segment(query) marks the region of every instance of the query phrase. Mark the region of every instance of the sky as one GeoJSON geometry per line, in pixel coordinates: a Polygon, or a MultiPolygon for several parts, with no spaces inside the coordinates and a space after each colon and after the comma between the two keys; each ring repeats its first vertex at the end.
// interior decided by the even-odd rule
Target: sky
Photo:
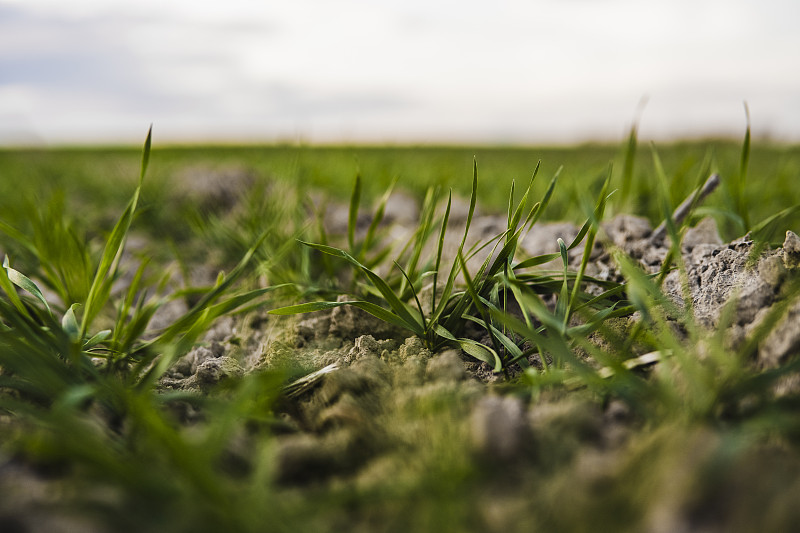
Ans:
{"type": "Polygon", "coordinates": [[[0,145],[46,145],[96,143],[139,143],[152,122],[155,142],[251,142],[500,143],[523,144],[621,140],[637,120],[641,137],[653,140],[720,135],[741,138],[747,124],[743,102],[749,106],[753,136],[800,143],[800,3],[796,0],[402,0],[215,0],[0,0],[0,145]]]}

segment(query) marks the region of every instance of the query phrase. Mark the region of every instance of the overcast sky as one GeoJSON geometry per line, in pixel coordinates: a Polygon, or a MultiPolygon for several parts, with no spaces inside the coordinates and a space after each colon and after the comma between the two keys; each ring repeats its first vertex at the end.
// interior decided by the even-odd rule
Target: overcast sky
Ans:
{"type": "Polygon", "coordinates": [[[0,144],[107,142],[140,142],[152,122],[155,138],[163,142],[204,140],[542,143],[623,138],[645,96],[640,132],[649,139],[720,134],[741,137],[745,127],[744,100],[749,104],[754,135],[800,142],[800,0],[459,0],[286,0],[279,2],[256,0],[0,0],[0,144]]]}

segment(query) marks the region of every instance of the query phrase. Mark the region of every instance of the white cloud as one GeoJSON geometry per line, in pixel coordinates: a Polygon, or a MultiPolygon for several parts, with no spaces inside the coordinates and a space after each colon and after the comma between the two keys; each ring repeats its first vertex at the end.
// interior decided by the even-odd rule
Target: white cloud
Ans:
{"type": "Polygon", "coordinates": [[[64,124],[76,124],[86,137],[122,136],[152,121],[171,136],[255,135],[270,139],[305,132],[307,136],[394,139],[546,140],[621,135],[642,95],[650,95],[641,129],[658,135],[738,132],[743,128],[742,100],[750,101],[754,123],[777,135],[800,139],[800,75],[795,67],[800,38],[793,26],[800,17],[800,4],[792,0],[675,0],[668,2],[553,0],[441,1],[296,0],[274,4],[252,0],[202,1],[0,0],[0,94],[15,94],[13,104],[0,104],[0,119],[19,123],[10,130],[35,127],[44,139],[70,140],[64,124]]]}

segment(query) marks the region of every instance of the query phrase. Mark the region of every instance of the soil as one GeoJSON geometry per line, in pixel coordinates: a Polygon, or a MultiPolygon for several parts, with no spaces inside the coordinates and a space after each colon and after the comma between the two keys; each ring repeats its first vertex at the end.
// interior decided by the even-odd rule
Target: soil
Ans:
{"type": "MultiPolygon", "coordinates": [[[[264,368],[283,368],[299,378],[280,406],[285,428],[276,438],[274,480],[286,490],[346,482],[367,491],[398,475],[398,484],[409,474],[405,456],[426,453],[421,447],[431,445],[419,424],[419,413],[428,411],[438,424],[452,425],[452,438],[469,450],[468,456],[513,481],[515,468],[533,454],[543,463],[563,464],[570,457],[570,486],[593,487],[618,470],[637,422],[628,405],[615,399],[601,406],[580,396],[533,402],[523,397],[499,394],[502,377],[483,364],[450,347],[433,354],[418,337],[410,336],[356,308],[344,307],[287,320],[256,313],[243,319],[223,318],[206,335],[203,343],[181,358],[161,381],[162,388],[209,391],[224,380],[264,368]],[[562,440],[550,442],[555,433],[562,440]]],[[[670,272],[663,283],[666,292],[678,307],[687,304],[681,279],[686,279],[693,313],[704,327],[727,329],[731,349],[742,344],[782,299],[787,273],[800,266],[800,237],[789,231],[781,248],[757,252],[748,237],[724,244],[712,218],[706,218],[685,234],[681,244],[683,271],[670,272]]],[[[613,258],[614,250],[622,250],[652,273],[658,272],[670,246],[666,239],[653,239],[653,227],[643,218],[621,214],[603,224],[586,274],[602,280],[622,280],[613,258]]],[[[0,528],[4,531],[69,531],[78,526],[70,522],[53,523],[46,515],[26,524],[16,522],[10,506],[34,507],[55,498],[40,477],[9,466],[0,471],[0,493],[27,483],[26,495],[0,504],[0,528]]],[[[689,506],[686,494],[666,491],[655,509],[643,522],[645,531],[725,531],[728,523],[689,506]]],[[[484,498],[476,528],[489,531],[525,531],[527,503],[506,487],[484,498]]],[[[800,303],[794,303],[754,356],[757,365],[774,368],[800,349],[800,303]]],[[[568,222],[538,224],[521,241],[522,254],[529,256],[558,252],[556,240],[572,241],[579,228],[568,222]]],[[[407,236],[416,220],[415,203],[398,194],[387,206],[388,235],[407,236]]],[[[680,487],[715,442],[714,437],[700,431],[693,436],[696,455],[659,482],[661,487],[680,487]]],[[[493,237],[505,229],[505,217],[482,215],[475,218],[467,245],[493,237]]],[[[467,205],[461,201],[454,206],[446,252],[452,254],[460,239],[467,205]]],[[[343,207],[328,212],[332,232],[341,231],[343,207]]],[[[218,178],[211,176],[196,194],[218,195],[218,178]]],[[[573,269],[578,267],[581,248],[569,252],[573,269]]],[[[556,482],[553,493],[568,498],[569,490],[556,482]]],[[[471,260],[471,265],[480,264],[491,248],[471,260]]],[[[226,210],[236,200],[224,196],[226,210]]],[[[675,446],[665,435],[662,446],[675,446]]],[[[541,268],[561,268],[557,262],[541,268]]]]}
{"type": "MultiPolygon", "coordinates": [[[[167,387],[209,389],[222,379],[265,367],[288,366],[307,373],[327,367],[334,369],[321,375],[315,387],[309,387],[290,416],[299,433],[284,437],[280,443],[279,478],[287,483],[298,483],[332,474],[318,464],[337,464],[351,473],[368,460],[376,445],[370,427],[363,425],[386,400],[384,390],[406,387],[429,389],[445,387],[476,399],[470,413],[471,441],[476,453],[507,460],[523,452],[530,433],[544,414],[516,399],[496,397],[487,383],[497,383],[502,378],[487,366],[452,348],[432,354],[417,337],[406,334],[352,306],[300,317],[280,334],[249,342],[256,350],[243,353],[239,340],[243,334],[232,319],[222,322],[206,336],[209,347],[198,347],[181,359],[162,382],[167,387]]],[[[746,237],[723,244],[713,218],[704,218],[686,232],[680,247],[694,315],[702,325],[712,329],[726,327],[733,350],[763,321],[775,303],[782,301],[782,286],[788,272],[800,266],[800,237],[788,230],[783,247],[753,255],[754,243],[746,237]],[[734,313],[721,325],[722,311],[731,304],[734,313]]],[[[623,280],[612,259],[612,250],[622,250],[651,273],[658,273],[669,249],[669,238],[653,239],[653,228],[645,218],[621,214],[603,224],[586,273],[601,280],[623,280]]],[[[795,303],[759,350],[755,359],[760,366],[775,367],[800,348],[800,303],[795,303]]],[[[557,238],[570,243],[580,229],[567,221],[537,224],[521,241],[522,255],[530,256],[558,252],[557,238]]],[[[594,414],[603,441],[617,442],[626,416],[619,404],[612,403],[605,411],[594,414]]],[[[475,217],[467,245],[493,238],[505,228],[505,217],[485,215],[475,217]]],[[[393,235],[409,235],[414,218],[400,214],[410,205],[407,197],[401,195],[387,206],[388,223],[400,226],[388,232],[393,235]]],[[[467,202],[457,202],[453,212],[446,252],[454,253],[466,214],[467,202]]],[[[680,308],[686,304],[679,269],[666,275],[664,291],[680,308]]],[[[346,218],[346,207],[330,210],[329,220],[338,230],[346,218]]],[[[577,269],[583,251],[580,247],[570,252],[571,269],[577,269]]],[[[492,250],[487,248],[470,261],[478,266],[492,250]]],[[[540,268],[561,268],[559,259],[540,268]]]]}

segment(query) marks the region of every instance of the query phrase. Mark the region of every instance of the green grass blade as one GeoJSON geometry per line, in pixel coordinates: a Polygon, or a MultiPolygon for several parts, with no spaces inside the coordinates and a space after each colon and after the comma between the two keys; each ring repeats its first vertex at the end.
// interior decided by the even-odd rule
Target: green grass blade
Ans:
{"type": "MultiPolygon", "coordinates": [[[[49,305],[38,286],[30,279],[26,276],[18,271],[10,267],[8,256],[5,256],[3,264],[5,275],[10,282],[34,296],[38,300],[44,305],[48,312],[52,314],[52,312],[49,305]]],[[[18,298],[13,298],[17,294],[12,290],[7,292],[15,305],[18,298]],[[10,296],[13,291],[14,296],[10,296]]]]}
{"type": "Polygon", "coordinates": [[[580,311],[586,308],[590,308],[597,304],[608,301],[613,297],[619,296],[624,293],[626,287],[622,284],[614,284],[617,285],[592,298],[574,308],[574,311],[580,311]]]}
{"type": "MultiPolygon", "coordinates": [[[[528,367],[527,360],[522,361],[523,352],[515,342],[491,323],[487,323],[485,319],[476,317],[471,315],[463,315],[464,319],[475,323],[488,330],[491,330],[498,341],[510,355],[509,363],[518,362],[524,367],[528,367]]],[[[484,305],[490,310],[497,313],[505,313],[487,301],[483,300],[484,305]]]]}
{"type": "Polygon", "coordinates": [[[6,294],[14,307],[19,314],[30,319],[30,315],[18,294],[16,289],[9,277],[7,268],[0,268],[0,286],[6,294]]]}
{"type": "Polygon", "coordinates": [[[462,350],[473,358],[491,365],[494,369],[498,369],[502,368],[502,362],[496,352],[490,348],[474,340],[462,338],[458,338],[452,334],[449,330],[440,325],[436,325],[435,330],[436,334],[441,337],[450,341],[457,343],[462,350]]]}
{"type": "Polygon", "coordinates": [[[744,232],[750,231],[750,225],[749,216],[745,194],[750,157],[751,131],[749,107],[745,101],[744,106],[746,118],[746,130],[741,153],[740,160],[738,181],[736,193],[736,205],[738,214],[742,219],[744,223],[744,232]]]}
{"type": "Polygon", "coordinates": [[[526,295],[524,304],[528,306],[534,315],[549,327],[552,331],[545,335],[529,327],[523,322],[517,318],[505,313],[497,311],[491,311],[494,320],[511,330],[534,343],[542,350],[541,357],[544,367],[550,371],[545,358],[545,352],[550,353],[557,367],[562,367],[565,363],[580,376],[588,379],[596,375],[589,365],[576,356],[563,336],[558,331],[561,325],[542,303],[538,302],[534,299],[528,299],[526,295]]]}
{"type": "Polygon", "coordinates": [[[635,122],[631,127],[625,151],[623,165],[621,190],[622,194],[621,202],[623,206],[627,207],[627,201],[633,189],[633,183],[634,167],[638,143],[638,126],[635,122]]]}
{"type": "MultiPolygon", "coordinates": [[[[466,267],[466,262],[463,256],[459,255],[458,257],[467,289],[467,293],[472,300],[473,304],[482,316],[486,325],[486,330],[495,348],[493,352],[497,358],[494,371],[498,372],[505,369],[504,357],[500,357],[498,353],[500,350],[500,344],[491,327],[490,316],[486,308],[483,304],[482,299],[473,282],[466,267]]],[[[466,315],[461,315],[462,318],[466,315]]]]}
{"type": "MultiPolygon", "coordinates": [[[[478,187],[478,173],[477,160],[474,156],[473,161],[473,175],[471,192],[468,212],[463,235],[451,267],[443,294],[438,307],[431,318],[431,323],[437,323],[439,319],[443,314],[446,306],[449,302],[458,272],[461,270],[459,265],[458,256],[463,254],[464,249],[474,215],[477,201],[478,187]]],[[[457,320],[458,322],[460,313],[466,312],[469,299],[468,294],[463,294],[455,310],[446,321],[446,326],[451,327],[457,320]]]]}
{"type": "Polygon", "coordinates": [[[112,334],[112,330],[107,329],[99,332],[92,337],[84,343],[83,348],[84,350],[88,350],[104,342],[110,338],[112,334]]]}
{"type": "MultiPolygon", "coordinates": [[[[405,269],[412,277],[416,277],[423,249],[427,241],[431,234],[434,215],[435,213],[437,192],[434,188],[429,188],[424,199],[420,217],[421,221],[412,238],[411,256],[407,262],[405,269]]],[[[406,280],[402,279],[399,294],[405,296],[407,295],[408,286],[406,280]]]]}
{"type": "Polygon", "coordinates": [[[536,256],[522,261],[513,266],[513,270],[520,270],[548,263],[554,260],[559,258],[561,256],[559,251],[559,253],[544,254],[545,255],[536,256]]]}
{"type": "MultiPolygon", "coordinates": [[[[653,141],[650,145],[652,158],[657,180],[662,189],[662,192],[666,192],[666,198],[668,201],[670,197],[669,192],[669,179],[664,169],[662,161],[653,141]]],[[[672,209],[667,204],[667,211],[671,213],[672,209]]]]}
{"type": "Polygon", "coordinates": [[[478,178],[477,158],[473,158],[473,177],[468,214],[462,239],[459,250],[463,250],[473,218],[477,200],[478,178]]]}
{"type": "Polygon", "coordinates": [[[368,229],[366,235],[361,251],[360,259],[364,260],[373,243],[378,227],[383,220],[386,206],[395,186],[397,182],[397,178],[394,178],[384,193],[379,202],[372,220],[368,229]]]}
{"type": "Polygon", "coordinates": [[[263,302],[244,306],[254,300],[269,293],[288,288],[291,284],[283,284],[264,288],[257,289],[234,295],[220,302],[208,306],[202,316],[201,324],[203,324],[200,329],[204,331],[210,326],[212,322],[223,315],[227,315],[246,312],[254,308],[264,306],[263,302]]]}
{"type": "Polygon", "coordinates": [[[357,173],[354,186],[351,195],[348,213],[348,243],[349,247],[354,253],[356,252],[355,235],[357,223],[359,206],[361,194],[361,178],[360,173],[357,173]]]}
{"type": "Polygon", "coordinates": [[[1,220],[0,221],[0,230],[11,238],[12,240],[21,245],[29,252],[35,256],[38,255],[38,250],[29,237],[11,225],[1,220]]]}
{"type": "Polygon", "coordinates": [[[62,328],[72,342],[77,342],[80,338],[80,329],[74,310],[81,305],[76,303],[70,306],[62,318],[62,323],[61,321],[62,328]]]}
{"type": "Polygon", "coordinates": [[[588,232],[579,269],[574,281],[572,294],[570,298],[566,316],[568,322],[574,304],[577,300],[581,285],[594,245],[595,239],[599,226],[604,214],[607,198],[607,192],[612,176],[612,168],[610,164],[606,179],[602,187],[600,195],[593,214],[591,216],[591,220],[592,224],[588,232]]]}
{"type": "Polygon", "coordinates": [[[510,190],[507,206],[507,227],[511,227],[513,217],[512,213],[514,212],[514,204],[515,184],[515,180],[512,180],[510,190]]]}
{"type": "Polygon", "coordinates": [[[133,196],[123,214],[117,222],[108,239],[85,302],[83,318],[81,322],[80,333],[81,339],[85,336],[89,326],[106,301],[117,265],[123,249],[125,242],[138,202],[143,181],[149,162],[152,133],[152,126],[147,135],[144,146],[139,181],[133,196]]]}
{"type": "Polygon", "coordinates": [[[282,307],[269,310],[268,314],[283,316],[315,312],[332,309],[353,303],[355,301],[347,301],[343,302],[333,301],[321,301],[317,302],[311,302],[287,306],[282,307]]]}
{"type": "Polygon", "coordinates": [[[564,242],[561,238],[558,238],[558,243],[563,266],[563,281],[556,307],[555,313],[561,325],[561,330],[562,334],[566,330],[566,326],[568,321],[569,299],[570,296],[568,282],[568,254],[566,246],[564,242]]]}
{"type": "Polygon", "coordinates": [[[528,196],[530,192],[530,184],[527,190],[526,190],[516,208],[513,208],[513,188],[509,195],[509,207],[507,225],[508,232],[506,238],[509,239],[517,229],[524,209],[527,204],[528,196]]]}
{"type": "Polygon", "coordinates": [[[124,327],[124,321],[128,319],[137,294],[139,293],[144,272],[149,262],[147,259],[141,262],[134,275],[122,301],[118,310],[116,323],[114,331],[121,333],[124,327]]]}
{"type": "MultiPolygon", "coordinates": [[[[800,211],[800,204],[797,204],[781,211],[769,217],[751,228],[750,233],[753,240],[759,243],[768,244],[772,242],[775,238],[786,226],[786,220],[791,216],[800,211]]],[[[763,246],[759,251],[763,250],[763,246]]]]}
{"type": "Polygon", "coordinates": [[[423,332],[424,331],[428,332],[428,327],[426,323],[425,313],[419,300],[417,292],[412,281],[408,275],[402,267],[395,260],[394,264],[400,271],[402,275],[408,284],[417,307],[420,317],[423,332]]]}
{"type": "MultiPolygon", "coordinates": [[[[209,308],[223,295],[228,291],[233,284],[244,272],[266,235],[259,238],[227,276],[222,276],[211,290],[210,290],[184,315],[162,331],[155,339],[144,344],[140,349],[144,349],[158,343],[163,344],[171,342],[180,337],[185,336],[187,331],[191,331],[192,326],[202,323],[202,316],[209,313],[209,308]]],[[[259,289],[259,291],[268,291],[287,286],[283,285],[259,289]]]]}
{"type": "MultiPolygon", "coordinates": [[[[533,227],[542,215],[550,202],[557,182],[564,166],[560,166],[555,172],[541,201],[534,206],[529,214],[525,223],[525,227],[533,227]]],[[[537,163],[536,171],[538,169],[540,163],[537,163]]]]}
{"type": "MultiPolygon", "coordinates": [[[[444,325],[446,328],[458,332],[463,325],[462,315],[468,312],[474,304],[474,300],[469,291],[464,291],[459,298],[455,306],[446,319],[444,325]]],[[[499,243],[497,242],[491,254],[487,256],[483,263],[474,277],[467,272],[471,279],[485,279],[485,273],[491,259],[499,243]]],[[[456,255],[455,265],[464,272],[462,265],[463,254],[456,255]]],[[[481,284],[481,289],[475,291],[479,294],[483,287],[481,284]]],[[[480,247],[481,249],[489,243],[480,247]]]]}
{"type": "Polygon", "coordinates": [[[436,314],[436,296],[438,288],[438,277],[441,266],[441,262],[445,238],[451,210],[452,198],[452,190],[450,190],[448,194],[448,199],[443,219],[437,244],[437,249],[435,266],[433,274],[433,282],[431,302],[431,318],[436,314]]]}
{"type": "Polygon", "coordinates": [[[140,168],[139,184],[141,185],[143,181],[146,174],[149,163],[151,149],[152,133],[152,123],[148,130],[142,153],[142,158],[140,168]]]}
{"type": "Polygon", "coordinates": [[[117,352],[123,354],[128,354],[144,334],[157,310],[160,308],[164,301],[160,300],[152,302],[146,304],[140,300],[136,307],[135,311],[131,320],[113,331],[113,336],[112,345],[117,352]]]}

